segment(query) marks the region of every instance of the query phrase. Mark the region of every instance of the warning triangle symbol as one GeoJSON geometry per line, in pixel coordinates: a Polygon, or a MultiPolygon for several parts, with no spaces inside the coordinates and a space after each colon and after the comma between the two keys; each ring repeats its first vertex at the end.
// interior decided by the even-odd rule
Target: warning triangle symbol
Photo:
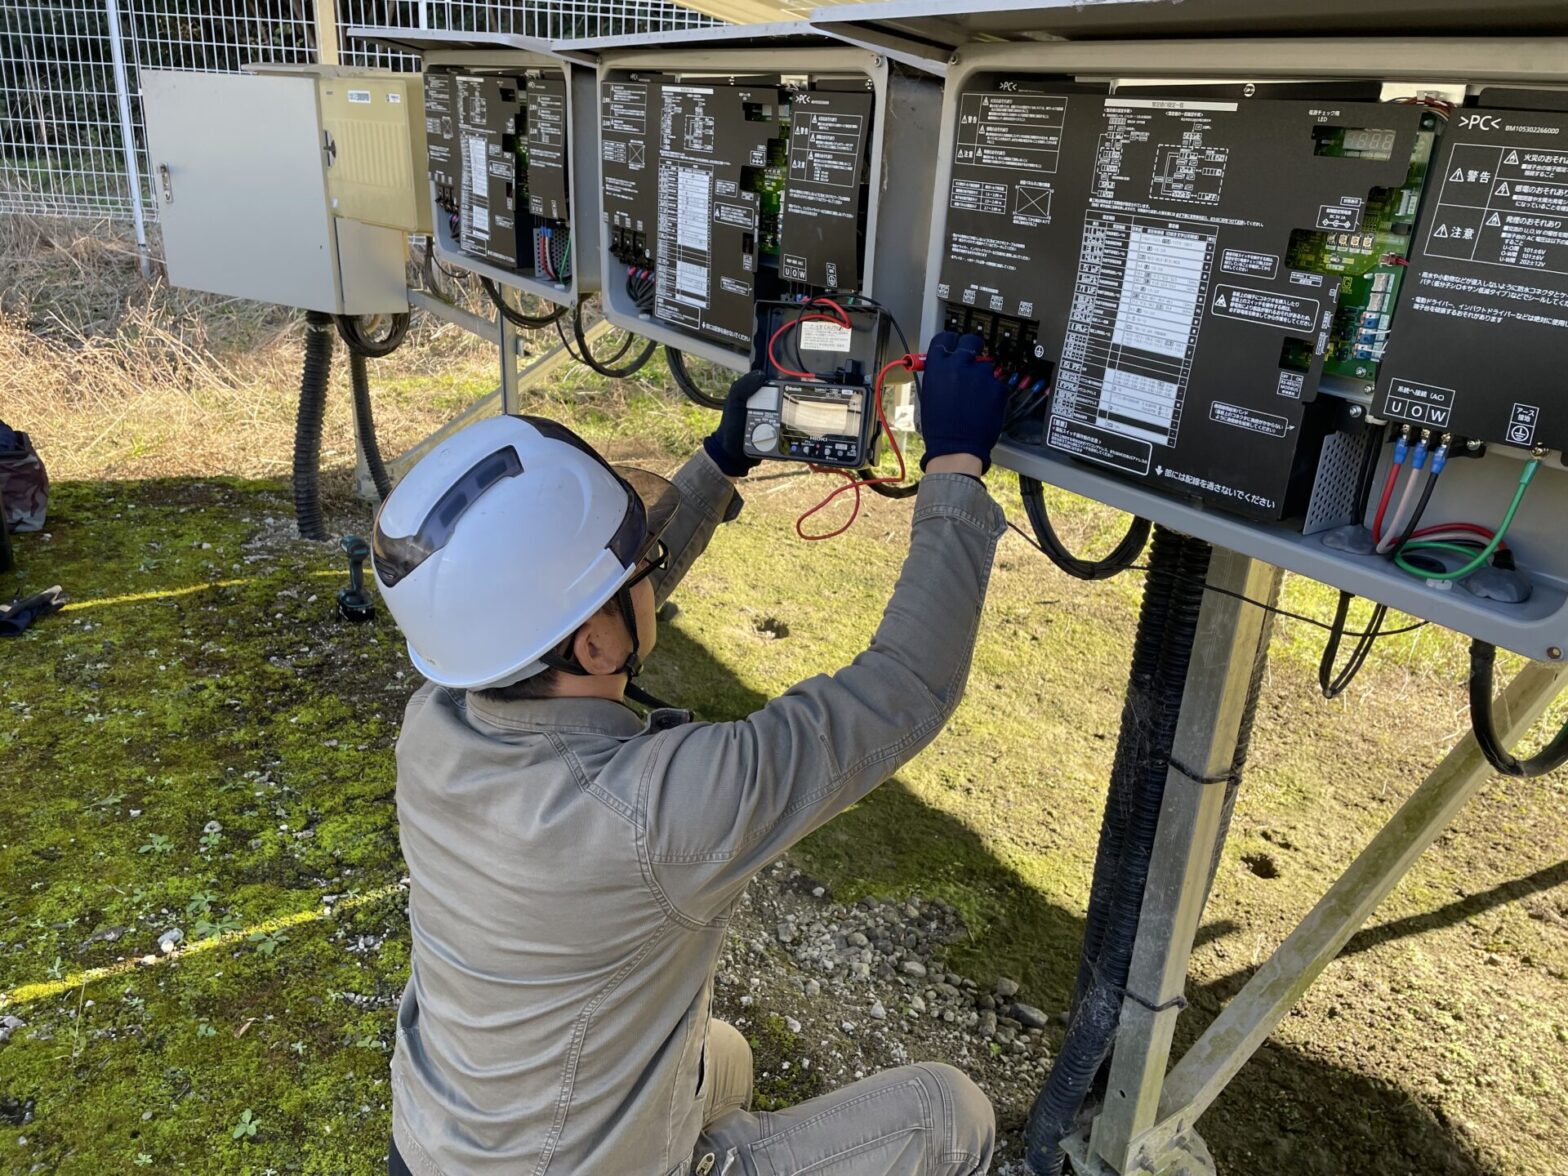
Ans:
{"type": "Polygon", "coordinates": [[[1507,182],[1503,182],[1497,189],[1495,195],[1505,197],[1510,195],[1510,189],[1507,182]]]}
{"type": "Polygon", "coordinates": [[[1501,221],[1498,213],[1494,212],[1486,222],[1487,227],[1501,227],[1501,221]]]}
{"type": "Polygon", "coordinates": [[[1465,178],[1463,169],[1456,167],[1456,168],[1449,178],[1452,181],[1459,182],[1463,182],[1465,178]]]}
{"type": "Polygon", "coordinates": [[[1450,235],[1447,225],[1440,225],[1433,234],[1435,238],[1446,238],[1450,235]]]}
{"type": "Polygon", "coordinates": [[[1510,152],[1503,161],[1505,165],[1518,165],[1520,161],[1517,150],[1510,152]]]}
{"type": "Polygon", "coordinates": [[[1222,294],[1216,298],[1215,307],[1224,309],[1228,307],[1227,301],[1225,296],[1222,294]]]}

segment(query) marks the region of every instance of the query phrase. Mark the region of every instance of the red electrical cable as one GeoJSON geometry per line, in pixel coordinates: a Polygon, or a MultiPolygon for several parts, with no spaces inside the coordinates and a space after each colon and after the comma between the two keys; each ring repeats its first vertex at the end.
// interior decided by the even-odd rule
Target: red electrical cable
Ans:
{"type": "Polygon", "coordinates": [[[1375,546],[1382,542],[1382,525],[1400,473],[1403,467],[1403,463],[1397,462],[1391,466],[1380,500],[1374,520],[1372,531],[1375,546]]]}
{"type": "MultiPolygon", "coordinates": [[[[1462,522],[1456,522],[1429,526],[1419,529],[1412,534],[1411,539],[1417,539],[1436,534],[1455,531],[1462,531],[1474,534],[1489,541],[1496,533],[1490,528],[1477,524],[1462,522]]],[[[1499,545],[1500,549],[1507,549],[1506,541],[1499,545]]]]}
{"type": "Polygon", "coordinates": [[[817,504],[802,514],[796,521],[795,527],[798,537],[808,541],[819,541],[836,537],[849,529],[857,519],[862,505],[862,489],[869,486],[902,483],[907,477],[907,468],[904,455],[887,420],[883,403],[883,384],[888,373],[896,368],[914,371],[920,369],[922,357],[906,355],[887,363],[879,372],[874,383],[874,400],[880,429],[885,434],[898,461],[898,473],[896,477],[860,479],[854,472],[813,466],[816,472],[837,474],[846,478],[846,483],[836,488],[817,504]],[[805,521],[825,508],[841,495],[853,489],[854,503],[848,519],[838,528],[827,533],[809,534],[803,528],[805,521]]]}

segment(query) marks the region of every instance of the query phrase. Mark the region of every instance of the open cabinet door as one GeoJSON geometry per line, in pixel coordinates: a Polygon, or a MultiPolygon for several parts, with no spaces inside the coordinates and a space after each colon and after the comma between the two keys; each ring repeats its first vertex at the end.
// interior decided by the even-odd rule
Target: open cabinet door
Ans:
{"type": "Polygon", "coordinates": [[[335,220],[330,207],[316,78],[310,73],[223,74],[175,71],[143,71],[142,85],[152,182],[171,285],[330,313],[373,313],[405,310],[404,237],[400,232],[335,220]]]}

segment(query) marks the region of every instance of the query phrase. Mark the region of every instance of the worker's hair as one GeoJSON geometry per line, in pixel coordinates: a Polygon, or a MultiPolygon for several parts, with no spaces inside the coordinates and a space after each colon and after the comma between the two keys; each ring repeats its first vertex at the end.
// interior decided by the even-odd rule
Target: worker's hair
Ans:
{"type": "Polygon", "coordinates": [[[548,668],[539,673],[503,686],[488,688],[478,692],[483,699],[496,702],[551,698],[555,695],[560,678],[560,671],[548,668]]]}
{"type": "MultiPolygon", "coordinates": [[[[476,692],[484,699],[496,702],[532,700],[555,697],[563,673],[550,667],[539,673],[503,686],[489,688],[476,692]]],[[[576,634],[576,630],[566,639],[553,651],[559,658],[569,656],[576,634]]],[[[598,611],[602,613],[618,606],[613,598],[602,605],[598,611]]]]}

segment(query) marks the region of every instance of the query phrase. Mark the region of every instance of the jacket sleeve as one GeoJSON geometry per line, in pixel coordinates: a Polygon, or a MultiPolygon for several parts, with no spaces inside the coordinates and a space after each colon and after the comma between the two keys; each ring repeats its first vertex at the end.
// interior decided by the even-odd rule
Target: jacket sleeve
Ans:
{"type": "Polygon", "coordinates": [[[924,477],[913,516],[911,545],[898,582],[870,646],[837,674],[807,679],[742,721],[678,727],[650,740],[640,788],[645,825],[644,865],[650,883],[673,912],[694,923],[707,923],[724,912],[755,872],[868,793],[931,742],[957,706],[965,685],[996,545],[1006,522],[980,481],[954,473],[924,477]]]}
{"type": "Polygon", "coordinates": [[[734,486],[701,448],[674,475],[672,482],[680,494],[681,506],[664,537],[668,553],[668,563],[665,569],[652,577],[656,602],[662,606],[705,549],[718,525],[737,516],[743,500],[734,486]]]}

